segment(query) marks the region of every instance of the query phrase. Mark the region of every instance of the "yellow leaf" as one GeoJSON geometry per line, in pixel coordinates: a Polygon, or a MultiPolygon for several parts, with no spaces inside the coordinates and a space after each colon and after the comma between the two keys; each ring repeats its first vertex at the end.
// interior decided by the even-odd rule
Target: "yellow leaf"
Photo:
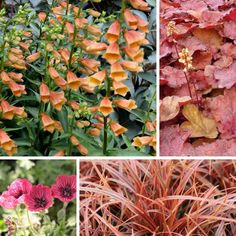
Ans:
{"type": "Polygon", "coordinates": [[[185,105],[182,112],[184,116],[188,121],[183,122],[180,127],[182,128],[180,129],[188,129],[192,131],[192,133],[190,137],[196,138],[197,137],[216,138],[218,134],[217,128],[217,125],[214,119],[211,119],[203,116],[203,115],[198,109],[196,105],[192,104],[189,104],[185,105]]]}
{"type": "Polygon", "coordinates": [[[202,29],[198,28],[193,31],[193,35],[196,37],[205,44],[218,48],[220,48],[223,41],[223,39],[218,32],[214,29],[202,29]]]}

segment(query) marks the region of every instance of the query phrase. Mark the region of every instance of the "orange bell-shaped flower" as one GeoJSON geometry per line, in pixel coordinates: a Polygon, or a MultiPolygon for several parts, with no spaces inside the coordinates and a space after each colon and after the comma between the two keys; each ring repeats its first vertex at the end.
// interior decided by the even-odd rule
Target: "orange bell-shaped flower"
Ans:
{"type": "Polygon", "coordinates": [[[137,22],[138,22],[137,26],[139,30],[145,32],[145,33],[149,32],[149,27],[148,29],[149,23],[147,21],[138,16],[136,16],[137,22]]]}
{"type": "Polygon", "coordinates": [[[116,94],[120,95],[125,96],[129,90],[128,86],[124,85],[126,84],[120,83],[122,82],[113,81],[114,94],[116,94]]]}
{"type": "Polygon", "coordinates": [[[126,132],[127,130],[127,129],[118,123],[116,122],[111,122],[110,125],[111,129],[115,134],[115,136],[118,136],[126,132]]]}
{"type": "Polygon", "coordinates": [[[44,131],[49,131],[47,132],[53,133],[55,129],[55,121],[49,116],[45,113],[41,113],[41,120],[43,124],[43,127],[44,131]]]}
{"type": "Polygon", "coordinates": [[[23,78],[23,74],[21,73],[9,72],[8,75],[10,78],[17,82],[23,82],[25,81],[21,78],[23,78]]]}
{"type": "Polygon", "coordinates": [[[40,86],[40,98],[43,103],[45,103],[49,102],[50,96],[50,91],[48,87],[45,83],[42,82],[40,86]]]}
{"type": "Polygon", "coordinates": [[[105,54],[101,57],[104,58],[111,64],[113,64],[118,61],[121,57],[118,44],[116,42],[111,44],[110,44],[107,49],[105,54]]]}
{"type": "Polygon", "coordinates": [[[53,107],[57,110],[60,111],[67,100],[66,99],[64,96],[64,92],[63,91],[57,92],[51,91],[50,94],[50,102],[51,102],[53,107]]]}
{"type": "Polygon", "coordinates": [[[120,36],[120,22],[117,20],[115,20],[110,26],[106,34],[105,35],[106,39],[108,40],[109,44],[111,44],[118,41],[118,40],[120,36]]]}
{"type": "Polygon", "coordinates": [[[104,116],[108,116],[109,114],[113,112],[112,103],[109,99],[108,97],[104,97],[101,102],[100,105],[99,110],[104,116]]]}
{"type": "Polygon", "coordinates": [[[9,81],[11,81],[11,79],[8,74],[9,73],[7,73],[4,71],[3,70],[0,74],[0,78],[1,78],[3,84],[8,84],[9,81]]]}
{"type": "Polygon", "coordinates": [[[27,62],[30,63],[31,63],[37,60],[41,57],[41,53],[39,52],[37,52],[33,54],[28,56],[26,59],[27,62]]]}
{"type": "Polygon", "coordinates": [[[148,42],[145,38],[145,33],[132,30],[126,30],[124,34],[124,38],[129,47],[134,49],[137,50],[138,50],[141,45],[145,45],[149,43],[148,42]]]}
{"type": "Polygon", "coordinates": [[[111,78],[116,81],[121,81],[126,80],[128,76],[125,71],[121,65],[121,63],[117,62],[119,63],[115,63],[111,65],[110,73],[111,71],[110,76],[111,78]]]}
{"type": "Polygon", "coordinates": [[[142,11],[149,11],[150,9],[149,4],[142,0],[129,0],[130,4],[135,8],[142,11]]]}
{"type": "Polygon", "coordinates": [[[129,47],[124,47],[122,48],[126,55],[132,60],[139,63],[143,62],[144,58],[144,53],[143,49],[140,49],[136,50],[129,47]]]}
{"type": "Polygon", "coordinates": [[[14,116],[14,110],[13,106],[10,105],[6,100],[2,100],[1,103],[1,110],[3,119],[12,120],[14,116]]]}
{"type": "Polygon", "coordinates": [[[20,85],[15,82],[12,80],[11,79],[8,83],[8,85],[10,89],[14,95],[14,96],[19,97],[23,94],[26,94],[25,87],[24,85],[20,85]]]}
{"type": "Polygon", "coordinates": [[[139,147],[140,147],[150,144],[153,138],[154,137],[148,136],[145,136],[141,137],[135,137],[133,140],[132,146],[139,147]]]}
{"type": "Polygon", "coordinates": [[[17,152],[17,147],[15,143],[8,135],[4,130],[0,129],[0,146],[7,154],[7,155],[11,156],[17,152]]]}
{"type": "Polygon", "coordinates": [[[88,150],[84,145],[80,144],[77,145],[77,150],[79,151],[81,155],[86,156],[88,155],[88,150]]]}
{"type": "Polygon", "coordinates": [[[89,86],[94,87],[101,85],[104,80],[105,80],[106,76],[106,70],[104,70],[99,72],[98,72],[94,74],[89,77],[89,86]]]}
{"type": "Polygon", "coordinates": [[[138,72],[136,73],[143,71],[142,67],[140,66],[139,65],[137,62],[131,61],[124,61],[120,63],[122,64],[122,66],[127,70],[133,72],[138,72]]]}
{"type": "Polygon", "coordinates": [[[127,24],[130,28],[136,30],[137,28],[138,21],[137,20],[135,16],[129,9],[125,9],[124,13],[124,17],[127,24]]]}
{"type": "Polygon", "coordinates": [[[128,100],[124,99],[122,100],[114,100],[113,103],[114,104],[118,107],[124,109],[133,110],[131,109],[136,109],[137,107],[136,102],[135,104],[135,100],[130,99],[128,100]]]}
{"type": "Polygon", "coordinates": [[[77,91],[80,85],[80,81],[78,77],[71,71],[68,71],[67,74],[67,80],[69,88],[75,91],[77,91]]]}

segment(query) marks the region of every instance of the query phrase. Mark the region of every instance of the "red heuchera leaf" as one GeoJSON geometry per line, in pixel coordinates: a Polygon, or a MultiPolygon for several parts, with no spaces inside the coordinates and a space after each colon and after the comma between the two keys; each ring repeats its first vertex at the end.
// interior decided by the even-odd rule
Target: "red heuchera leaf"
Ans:
{"type": "Polygon", "coordinates": [[[218,96],[213,98],[209,98],[207,102],[207,106],[209,107],[214,118],[218,123],[218,128],[221,134],[222,139],[223,138],[235,138],[236,136],[236,87],[234,87],[229,90],[225,90],[223,95],[218,96]]]}
{"type": "Polygon", "coordinates": [[[184,0],[186,1],[182,0],[184,1],[180,1],[181,6],[183,10],[194,10],[199,11],[206,10],[207,8],[207,3],[206,5],[205,1],[201,0],[195,1],[197,0],[184,0]]]}
{"type": "Polygon", "coordinates": [[[236,61],[234,61],[229,67],[222,69],[218,69],[216,68],[214,72],[214,76],[217,81],[218,79],[218,87],[221,88],[226,88],[228,89],[232,87],[236,82],[236,61]]]}
{"type": "Polygon", "coordinates": [[[228,38],[232,39],[236,39],[236,21],[228,21],[230,22],[225,22],[224,24],[223,35],[228,38]]]}
{"type": "Polygon", "coordinates": [[[182,151],[183,145],[190,135],[191,134],[190,131],[181,131],[178,125],[175,125],[173,126],[163,128],[160,132],[160,155],[163,156],[177,156],[181,155],[182,151]]]}
{"type": "Polygon", "coordinates": [[[227,56],[223,55],[224,56],[220,57],[221,58],[214,63],[214,64],[218,69],[222,69],[230,66],[233,62],[233,58],[231,56],[227,56]]]}
{"type": "Polygon", "coordinates": [[[191,144],[187,143],[183,145],[183,147],[181,155],[184,156],[235,156],[236,154],[236,139],[227,140],[223,139],[219,139],[212,143],[206,143],[204,144],[194,148],[191,144]]]}
{"type": "Polygon", "coordinates": [[[230,14],[227,14],[224,18],[224,20],[232,21],[236,20],[236,8],[232,9],[229,13],[230,14]]]}
{"type": "Polygon", "coordinates": [[[161,71],[163,78],[164,79],[166,80],[169,86],[174,88],[179,87],[186,83],[186,79],[183,70],[177,69],[173,67],[169,66],[165,66],[161,71]]]}
{"type": "Polygon", "coordinates": [[[219,6],[221,6],[225,4],[225,1],[223,0],[205,0],[204,2],[211,8],[215,10],[217,10],[219,6]]]}
{"type": "Polygon", "coordinates": [[[197,51],[193,54],[193,65],[194,69],[204,69],[206,65],[207,65],[211,64],[212,56],[213,55],[209,52],[197,51]]]}
{"type": "Polygon", "coordinates": [[[181,45],[181,49],[183,47],[188,48],[191,55],[196,51],[198,51],[196,50],[205,51],[207,49],[206,45],[203,44],[200,40],[193,36],[185,38],[184,39],[178,40],[178,44],[181,45]]]}
{"type": "Polygon", "coordinates": [[[199,27],[202,28],[213,28],[215,26],[219,25],[222,18],[223,18],[224,14],[222,12],[218,11],[213,11],[205,10],[207,11],[203,11],[200,18],[199,19],[200,22],[199,27]]]}

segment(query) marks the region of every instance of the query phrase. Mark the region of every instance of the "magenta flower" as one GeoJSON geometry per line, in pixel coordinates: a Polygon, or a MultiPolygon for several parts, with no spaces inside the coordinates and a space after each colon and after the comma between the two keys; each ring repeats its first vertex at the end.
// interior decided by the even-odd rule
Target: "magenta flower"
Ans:
{"type": "Polygon", "coordinates": [[[14,197],[10,195],[8,191],[5,191],[5,193],[4,191],[0,197],[0,206],[2,206],[4,208],[10,209],[14,209],[18,204],[18,200],[14,197]]]}
{"type": "Polygon", "coordinates": [[[68,176],[66,175],[62,175],[64,176],[58,176],[56,179],[56,184],[52,185],[52,193],[55,198],[57,198],[63,202],[69,202],[76,198],[76,175],[68,176]]]}
{"type": "Polygon", "coordinates": [[[36,212],[41,211],[47,209],[53,205],[53,200],[52,193],[50,188],[41,184],[35,186],[33,186],[31,190],[25,197],[25,203],[30,211],[36,212]]]}
{"type": "Polygon", "coordinates": [[[16,179],[16,180],[12,182],[10,186],[8,187],[8,191],[10,195],[14,197],[14,198],[18,200],[18,203],[24,203],[24,201],[25,195],[29,193],[32,187],[32,185],[29,180],[25,179],[16,179]]]}

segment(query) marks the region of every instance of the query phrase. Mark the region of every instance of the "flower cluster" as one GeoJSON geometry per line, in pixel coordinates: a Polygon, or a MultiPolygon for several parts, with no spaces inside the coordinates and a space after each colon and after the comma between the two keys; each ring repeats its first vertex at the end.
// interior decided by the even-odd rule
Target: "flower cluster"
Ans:
{"type": "Polygon", "coordinates": [[[53,199],[56,198],[63,202],[67,203],[71,201],[76,198],[76,176],[74,175],[71,176],[64,175],[56,177],[56,183],[50,187],[39,184],[34,186],[28,179],[17,179],[11,183],[6,191],[1,194],[0,199],[0,204],[3,208],[12,209],[16,208],[17,205],[22,204],[26,206],[28,210],[34,212],[38,212],[50,208],[53,204],[53,199]]]}
{"type": "MultiPolygon", "coordinates": [[[[17,119],[24,124],[21,135],[27,140],[28,145],[45,155],[70,155],[75,154],[86,155],[90,154],[87,140],[95,138],[97,147],[103,148],[103,154],[107,155],[108,135],[119,138],[128,131],[127,127],[120,124],[119,119],[112,112],[130,112],[138,107],[129,85],[139,72],[143,72],[144,54],[144,47],[150,43],[146,38],[149,28],[149,23],[137,14],[132,8],[147,12],[151,10],[147,2],[141,0],[123,0],[120,14],[108,16],[93,9],[84,9],[84,1],[80,1],[79,7],[66,1],[61,1],[57,4],[53,1],[49,11],[36,14],[27,4],[19,8],[17,14],[10,20],[5,15],[5,11],[0,11],[0,24],[5,26],[0,43],[1,48],[0,55],[0,120],[7,120],[17,119]],[[37,34],[29,27],[34,24],[40,29],[37,34]],[[51,145],[56,139],[57,143],[51,148],[40,150],[46,146],[51,145]],[[100,27],[105,21],[109,26],[100,27]],[[12,104],[22,104],[21,108],[12,104]],[[36,76],[35,80],[32,76],[36,76]]],[[[155,118],[149,116],[150,106],[143,124],[142,134],[138,136],[140,132],[132,136],[131,146],[140,147],[148,145],[155,149],[155,118]],[[137,141],[146,139],[150,141],[137,141]]],[[[7,134],[7,125],[4,121],[1,128],[1,133],[5,138],[0,140],[0,146],[6,154],[12,155],[19,151],[16,144],[7,134]]]]}

